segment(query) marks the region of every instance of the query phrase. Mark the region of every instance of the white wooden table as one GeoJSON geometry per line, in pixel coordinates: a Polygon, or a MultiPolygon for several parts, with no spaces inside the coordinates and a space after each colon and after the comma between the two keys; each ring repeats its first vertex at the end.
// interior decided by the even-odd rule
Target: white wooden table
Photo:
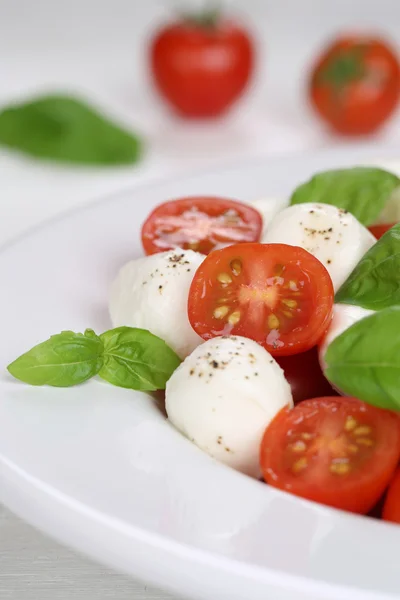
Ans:
{"type": "MultiPolygon", "coordinates": [[[[311,60],[323,42],[343,27],[365,26],[388,33],[396,40],[400,11],[398,0],[319,0],[237,0],[233,2],[247,17],[258,35],[260,62],[255,87],[241,107],[225,120],[207,125],[195,123],[185,124],[169,116],[149,91],[145,62],[144,43],[150,29],[174,2],[167,0],[0,0],[0,103],[43,90],[66,89],[80,92],[121,118],[129,126],[142,132],[148,140],[147,157],[139,168],[98,172],[60,168],[36,163],[0,152],[0,245],[34,225],[71,207],[126,186],[203,166],[293,151],[300,151],[335,143],[326,137],[305,106],[302,93],[304,78],[311,60]]],[[[134,600],[166,600],[168,596],[100,566],[58,545],[23,523],[0,505],[0,600],[134,600]]],[[[400,141],[400,118],[396,117],[392,126],[381,134],[379,141],[387,141],[392,145],[400,141]]]]}

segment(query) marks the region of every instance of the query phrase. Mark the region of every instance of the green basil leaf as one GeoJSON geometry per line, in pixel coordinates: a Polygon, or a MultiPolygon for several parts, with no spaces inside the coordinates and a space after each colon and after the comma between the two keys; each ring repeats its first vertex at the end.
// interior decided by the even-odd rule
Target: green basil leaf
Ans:
{"type": "Polygon", "coordinates": [[[104,364],[99,372],[99,376],[116,386],[144,391],[154,391],[160,389],[165,389],[166,383],[181,361],[174,351],[168,347],[164,341],[146,330],[127,327],[120,327],[103,333],[100,337],[104,344],[104,364]]]}
{"type": "Polygon", "coordinates": [[[65,162],[93,165],[123,165],[137,162],[141,153],[141,143],[139,138],[126,131],[103,116],[84,102],[69,96],[53,95],[35,99],[25,103],[13,105],[0,111],[0,144],[35,157],[65,162]]]}
{"type": "Polygon", "coordinates": [[[97,374],[103,364],[103,343],[99,337],[90,333],[85,335],[67,330],[53,336],[46,341],[36,346],[21,356],[8,366],[8,370],[12,376],[26,383],[37,386],[44,385],[59,387],[68,387],[82,383],[97,374]]]}
{"type": "Polygon", "coordinates": [[[378,407],[400,411],[400,307],[396,306],[382,310],[357,322],[334,340],[328,347],[325,357],[327,365],[325,372],[326,377],[343,392],[378,407]]]}
{"type": "Polygon", "coordinates": [[[400,304],[400,224],[397,224],[386,233],[382,237],[364,256],[337,293],[335,302],[356,305],[369,309],[379,310],[400,304]]]}
{"type": "Polygon", "coordinates": [[[400,185],[400,179],[395,175],[382,169],[371,167],[356,167],[322,172],[317,174],[308,181],[297,188],[291,197],[290,204],[309,203],[321,203],[334,205],[350,212],[363,224],[367,226],[373,224],[379,216],[394,189],[400,185]]]}

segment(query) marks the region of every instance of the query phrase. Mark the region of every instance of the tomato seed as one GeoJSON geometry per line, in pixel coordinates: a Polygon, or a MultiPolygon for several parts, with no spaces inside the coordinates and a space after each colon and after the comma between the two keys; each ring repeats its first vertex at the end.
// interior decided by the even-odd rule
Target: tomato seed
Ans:
{"type": "Polygon", "coordinates": [[[267,322],[269,329],[278,329],[280,324],[279,320],[275,314],[270,314],[268,317],[267,322]]]}
{"type": "Polygon", "coordinates": [[[356,426],[357,428],[358,423],[355,418],[351,416],[347,416],[344,427],[345,431],[352,431],[356,426]]]}
{"type": "Polygon", "coordinates": [[[232,273],[236,276],[237,276],[241,273],[242,269],[242,263],[239,259],[235,259],[230,262],[230,266],[232,273]]]}
{"type": "Polygon", "coordinates": [[[290,308],[295,308],[297,307],[297,303],[295,300],[289,299],[283,299],[282,302],[285,305],[290,308]]]}
{"type": "Polygon", "coordinates": [[[347,449],[350,453],[355,454],[358,452],[359,448],[354,444],[350,444],[347,449]]]}
{"type": "Polygon", "coordinates": [[[330,465],[330,472],[335,473],[333,474],[343,475],[347,474],[350,472],[351,468],[349,464],[345,462],[335,462],[330,465]]]}
{"type": "Polygon", "coordinates": [[[236,325],[240,320],[241,315],[240,311],[235,311],[229,316],[228,320],[229,324],[234,325],[236,325]]]}
{"type": "Polygon", "coordinates": [[[305,440],[309,440],[313,438],[313,434],[312,434],[308,432],[305,432],[301,434],[301,438],[305,440]]]}
{"type": "Polygon", "coordinates": [[[229,311],[229,307],[227,306],[220,306],[222,307],[218,307],[214,310],[213,315],[215,318],[220,319],[224,318],[228,313],[229,311]]]}
{"type": "Polygon", "coordinates": [[[308,466],[308,462],[306,458],[304,457],[303,457],[297,461],[292,465],[292,469],[293,473],[297,473],[303,470],[308,466]]]}
{"type": "Polygon", "coordinates": [[[353,434],[356,435],[369,435],[372,431],[371,427],[367,426],[363,425],[365,426],[360,426],[355,429],[354,428],[353,434]]]}
{"type": "Polygon", "coordinates": [[[292,451],[297,453],[298,452],[303,452],[305,451],[307,447],[305,443],[303,441],[299,440],[298,440],[292,444],[291,447],[292,451]]]}
{"type": "Polygon", "coordinates": [[[356,441],[357,444],[369,447],[373,446],[374,443],[373,440],[372,440],[368,438],[360,438],[356,439],[356,441]]]}
{"type": "Polygon", "coordinates": [[[220,273],[217,277],[217,279],[220,283],[224,284],[228,284],[232,283],[232,279],[229,274],[225,273],[220,273]]]}

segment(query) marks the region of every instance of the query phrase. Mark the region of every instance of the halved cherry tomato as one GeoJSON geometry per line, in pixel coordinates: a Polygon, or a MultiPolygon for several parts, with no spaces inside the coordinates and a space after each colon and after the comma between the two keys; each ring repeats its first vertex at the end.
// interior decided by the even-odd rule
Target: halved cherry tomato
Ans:
{"type": "Polygon", "coordinates": [[[190,322],[194,330],[204,339],[230,334],[244,336],[255,340],[274,355],[288,355],[305,351],[314,346],[324,334],[332,317],[333,295],[333,286],[328,272],[319,260],[301,248],[282,244],[237,244],[211,253],[196,271],[189,293],[188,312],[190,322]]]}
{"type": "Polygon", "coordinates": [[[386,224],[374,225],[369,227],[369,231],[378,239],[379,239],[396,224],[394,223],[390,223],[392,224],[386,224]]]}
{"type": "Polygon", "coordinates": [[[255,209],[243,203],[229,199],[214,197],[189,197],[167,202],[156,207],[149,216],[142,227],[142,243],[146,254],[152,254],[176,247],[193,250],[207,254],[217,247],[223,245],[241,242],[253,242],[259,240],[262,227],[262,217],[255,209]]]}
{"type": "Polygon", "coordinates": [[[371,510],[385,490],[393,475],[400,457],[400,436],[399,417],[394,413],[368,405],[354,398],[327,397],[303,401],[291,410],[283,408],[266,430],[261,444],[260,459],[264,479],[271,485],[305,498],[341,509],[363,514],[371,510]]]}
{"type": "Polygon", "coordinates": [[[398,468],[392,481],[390,484],[385,501],[382,514],[382,518],[387,521],[395,522],[400,524],[400,468],[398,468]]]}
{"type": "Polygon", "coordinates": [[[338,395],[324,375],[319,362],[318,352],[318,348],[314,347],[307,351],[296,355],[276,357],[278,363],[284,371],[285,378],[289,382],[295,404],[307,399],[322,396],[334,396],[338,395]]]}

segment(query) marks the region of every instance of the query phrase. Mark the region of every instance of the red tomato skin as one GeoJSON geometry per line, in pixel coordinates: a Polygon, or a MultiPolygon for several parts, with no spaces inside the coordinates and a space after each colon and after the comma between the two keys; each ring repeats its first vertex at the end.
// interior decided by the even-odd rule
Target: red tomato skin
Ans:
{"type": "Polygon", "coordinates": [[[249,82],[253,71],[255,50],[250,36],[244,28],[227,21],[220,21],[215,27],[210,28],[181,21],[167,26],[159,31],[152,42],[150,52],[151,69],[156,87],[160,93],[179,114],[188,117],[209,117],[218,116],[229,108],[243,93],[249,82]]]}
{"type": "Polygon", "coordinates": [[[377,38],[367,38],[360,36],[339,38],[326,49],[314,67],[309,85],[309,92],[311,103],[316,111],[337,133],[345,135],[367,135],[377,130],[388,119],[395,109],[399,101],[400,95],[400,67],[398,59],[386,42],[377,38]],[[366,49],[362,60],[365,70],[365,75],[359,80],[339,84],[336,90],[331,82],[322,82],[320,78],[330,61],[339,55],[345,50],[353,49],[361,44],[366,49]]]}
{"type": "Polygon", "coordinates": [[[355,398],[343,397],[326,397],[303,401],[293,409],[282,409],[273,420],[266,430],[260,448],[260,463],[265,481],[272,486],[309,500],[343,510],[360,514],[366,514],[372,510],[384,493],[392,478],[400,458],[400,421],[398,415],[387,410],[376,408],[366,404],[355,398]],[[375,477],[368,482],[368,477],[372,468],[371,460],[368,464],[368,469],[364,469],[363,478],[354,478],[345,488],[338,475],[331,485],[320,484],[316,478],[311,482],[298,481],[292,474],[288,475],[277,467],[279,460],[279,442],[281,441],[289,413],[297,420],[306,409],[314,412],[320,403],[328,405],[334,403],[339,411],[340,405],[354,415],[360,410],[369,412],[377,422],[383,423],[385,434],[381,431],[380,440],[386,448],[378,448],[373,463],[377,463],[381,467],[379,471],[374,473],[375,477]]]}
{"type": "Polygon", "coordinates": [[[197,269],[189,291],[188,304],[188,315],[192,328],[205,340],[222,335],[238,335],[251,338],[270,352],[272,356],[287,356],[304,352],[315,346],[323,337],[332,318],[334,293],[331,279],[323,264],[302,248],[281,244],[242,243],[213,251],[197,269]],[[263,328],[263,323],[249,325],[244,317],[239,323],[229,326],[222,320],[217,323],[210,321],[211,305],[214,309],[213,300],[213,293],[219,294],[218,272],[226,270],[225,262],[236,258],[247,261],[242,272],[258,270],[258,266],[262,266],[261,258],[273,263],[278,260],[289,267],[295,265],[305,273],[308,279],[314,302],[313,313],[308,319],[308,328],[295,327],[285,338],[281,337],[282,345],[274,345],[266,340],[267,334],[263,328]]]}
{"type": "MultiPolygon", "coordinates": [[[[259,212],[250,206],[239,201],[233,200],[227,198],[207,196],[194,196],[168,201],[156,206],[147,218],[142,227],[141,234],[142,245],[146,255],[150,255],[171,249],[175,246],[157,247],[157,241],[154,230],[154,224],[157,218],[161,218],[163,215],[168,216],[178,215],[183,211],[189,210],[195,206],[195,207],[212,216],[216,216],[225,210],[234,209],[242,220],[251,225],[252,229],[252,241],[258,241],[261,234],[263,221],[259,212]]],[[[210,250],[204,252],[199,248],[200,253],[208,254],[210,250]]],[[[185,244],[179,245],[179,247],[186,248],[185,244]]]]}
{"type": "Polygon", "coordinates": [[[369,230],[376,238],[378,240],[388,231],[396,224],[394,223],[390,223],[392,224],[380,224],[371,226],[368,228],[369,230]]]}
{"type": "Polygon", "coordinates": [[[318,397],[339,395],[337,391],[333,389],[331,385],[324,375],[319,362],[318,351],[318,347],[316,346],[307,351],[299,354],[287,356],[277,356],[275,359],[284,371],[285,378],[290,384],[294,402],[296,404],[306,399],[318,397]]]}
{"type": "Polygon", "coordinates": [[[384,505],[382,513],[382,518],[387,521],[400,524],[400,468],[398,468],[389,486],[384,505]]]}

